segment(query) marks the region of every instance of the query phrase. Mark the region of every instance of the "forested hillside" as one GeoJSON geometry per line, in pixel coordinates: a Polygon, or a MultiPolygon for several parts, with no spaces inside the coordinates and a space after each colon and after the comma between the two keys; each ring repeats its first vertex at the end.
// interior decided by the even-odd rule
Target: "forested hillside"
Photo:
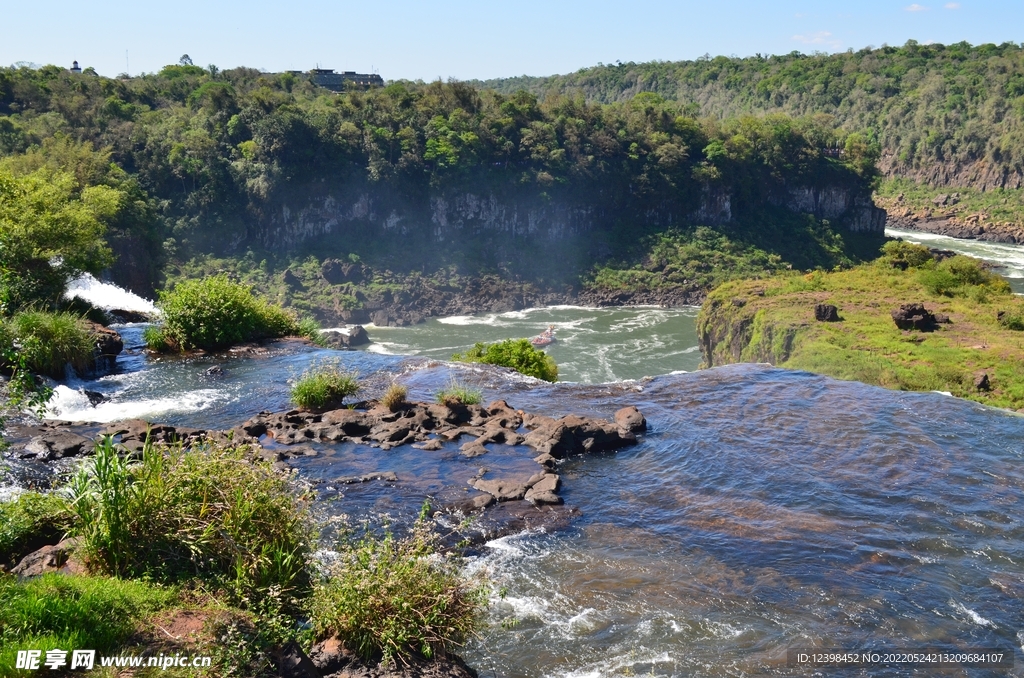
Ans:
{"type": "MultiPolygon", "coordinates": [[[[427,212],[425,220],[407,220],[391,231],[403,252],[387,261],[413,266],[441,265],[462,244],[459,236],[433,251],[429,262],[419,243],[432,236],[429,209],[447,194],[478,193],[515,211],[528,199],[532,205],[576,204],[592,221],[611,228],[620,241],[635,243],[653,224],[663,228],[699,208],[703,195],[724,196],[730,213],[771,248],[780,242],[764,224],[789,217],[767,217],[763,211],[783,202],[789,186],[843,186],[850,194],[867,195],[878,150],[866,136],[835,129],[828,117],[750,116],[720,120],[695,118],[686,106],[649,93],[607,105],[569,97],[538,97],[527,92],[503,94],[456,83],[395,83],[382,89],[334,94],[292,74],[267,74],[244,68],[222,71],[182,63],[141,77],[112,79],[55,67],[0,69],[0,169],[15,179],[43,170],[75,176],[74,198],[95,184],[118,189],[134,207],[107,218],[119,275],[142,279],[166,264],[208,255],[270,259],[270,266],[286,266],[297,241],[270,238],[296,205],[329,203],[343,193],[396,197],[408,212],[427,212]],[[669,215],[661,223],[650,214],[669,215]]],[[[317,257],[380,254],[381,237],[357,238],[370,227],[390,229],[392,216],[360,211],[350,233],[316,244],[317,257]]],[[[330,232],[334,217],[324,217],[319,225],[288,222],[298,230],[330,232]]],[[[527,239],[507,250],[537,260],[527,239]]],[[[480,242],[464,256],[484,261],[489,245],[480,242]]],[[[806,219],[791,228],[793,243],[805,236],[806,219]]],[[[832,239],[829,225],[810,229],[832,239]]],[[[538,254],[554,256],[552,249],[533,244],[538,254]]],[[[837,263],[830,257],[799,265],[837,263]]]]}
{"type": "Polygon", "coordinates": [[[552,95],[580,96],[591,102],[625,101],[642,92],[652,92],[681,104],[690,115],[724,118],[747,114],[784,113],[795,116],[831,114],[843,130],[872,132],[882,148],[880,167],[885,174],[905,176],[936,185],[969,186],[982,189],[1021,187],[1024,183],[1024,51],[1020,45],[920,44],[911,40],[901,47],[886,47],[834,54],[759,56],[744,58],[717,57],[678,62],[621,63],[588,68],[566,75],[497,79],[476,84],[506,93],[525,89],[542,99],[552,95]]]}

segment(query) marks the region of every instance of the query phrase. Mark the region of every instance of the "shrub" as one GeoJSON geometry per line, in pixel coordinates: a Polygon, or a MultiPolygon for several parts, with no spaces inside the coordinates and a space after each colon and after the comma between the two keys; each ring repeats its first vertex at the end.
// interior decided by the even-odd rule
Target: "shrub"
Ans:
{"type": "Polygon", "coordinates": [[[219,348],[242,342],[284,336],[298,332],[298,325],[292,316],[282,309],[273,305],[264,298],[255,296],[249,287],[229,280],[225,274],[179,283],[172,291],[161,293],[160,305],[164,318],[162,330],[165,342],[179,350],[219,348]]]}
{"type": "Polygon", "coordinates": [[[471,389],[465,385],[458,382],[453,377],[445,388],[437,392],[436,397],[437,402],[446,406],[478,404],[482,402],[482,394],[480,391],[471,389]]]}
{"type": "Polygon", "coordinates": [[[359,391],[358,375],[344,370],[338,362],[326,361],[312,364],[299,378],[291,390],[292,401],[301,408],[317,410],[329,409],[341,406],[345,397],[353,395],[359,391]]]}
{"type": "Polygon", "coordinates": [[[328,345],[323,336],[320,325],[316,320],[310,317],[304,317],[297,322],[296,331],[296,335],[307,338],[320,347],[328,345]]]}
{"type": "Polygon", "coordinates": [[[419,656],[427,658],[446,653],[473,632],[486,601],[485,587],[461,577],[457,560],[437,555],[437,539],[421,517],[408,537],[399,540],[389,531],[380,539],[365,533],[361,539],[345,541],[338,549],[338,557],[326,580],[315,586],[310,607],[314,632],[320,637],[337,634],[347,646],[366,659],[419,656]]]}
{"type": "Polygon", "coordinates": [[[48,574],[22,583],[9,576],[0,576],[0,666],[0,675],[10,675],[3,669],[15,667],[16,650],[38,649],[44,652],[56,648],[86,648],[106,652],[119,649],[135,632],[141,619],[150,613],[171,604],[176,592],[147,583],[103,577],[76,577],[59,574],[48,574]]]}
{"type": "Polygon", "coordinates": [[[1010,286],[1003,278],[984,269],[979,261],[967,256],[958,255],[943,261],[932,267],[925,267],[918,274],[919,280],[926,289],[937,295],[970,297],[986,301],[988,293],[1002,295],[1011,293],[1010,286]]]}
{"type": "Polygon", "coordinates": [[[170,350],[171,347],[162,328],[157,326],[148,326],[143,331],[142,338],[148,348],[154,351],[163,352],[170,350]]]}
{"type": "Polygon", "coordinates": [[[405,403],[408,394],[406,386],[396,383],[392,383],[385,392],[380,400],[381,404],[392,411],[397,410],[401,405],[405,403]]]}
{"type": "Polygon", "coordinates": [[[998,312],[997,317],[999,323],[1003,328],[1016,331],[1024,331],[1024,309],[1019,308],[1013,312],[1003,311],[998,312]]]}
{"type": "Polygon", "coordinates": [[[22,493],[14,501],[0,502],[0,564],[12,566],[23,556],[45,545],[56,543],[70,527],[71,515],[64,500],[56,495],[29,491],[22,493]]]}
{"type": "Polygon", "coordinates": [[[146,446],[140,463],[130,463],[107,438],[71,482],[72,506],[76,520],[74,531],[82,536],[87,560],[101,571],[115,576],[152,577],[159,581],[170,582],[197,577],[225,586],[241,599],[256,591],[265,591],[273,587],[287,591],[300,590],[308,586],[307,559],[311,546],[311,526],[301,498],[266,464],[248,461],[245,448],[212,447],[188,450],[146,446]]]}
{"type": "Polygon", "coordinates": [[[558,372],[557,365],[549,355],[533,346],[528,339],[508,339],[503,341],[488,345],[477,343],[464,354],[454,354],[452,359],[458,361],[483,363],[508,367],[526,375],[550,382],[557,382],[558,372]]]}
{"type": "Polygon", "coordinates": [[[83,372],[93,365],[95,344],[93,339],[84,327],[80,318],[70,313],[61,312],[25,311],[17,314],[11,319],[11,329],[19,349],[26,357],[27,368],[38,374],[44,374],[58,380],[64,378],[66,365],[71,365],[76,371],[83,372]]]}
{"type": "Polygon", "coordinates": [[[909,267],[918,268],[933,260],[933,255],[928,247],[900,240],[886,242],[881,249],[883,255],[879,260],[895,268],[905,269],[909,267]]]}

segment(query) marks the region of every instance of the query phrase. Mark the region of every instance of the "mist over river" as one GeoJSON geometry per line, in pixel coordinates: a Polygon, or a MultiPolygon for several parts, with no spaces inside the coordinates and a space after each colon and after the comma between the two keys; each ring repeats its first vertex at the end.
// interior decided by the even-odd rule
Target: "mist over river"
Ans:
{"type": "MultiPolygon", "coordinates": [[[[483,676],[529,677],[810,675],[810,668],[786,666],[788,648],[1002,650],[1016,653],[1017,669],[975,669],[950,675],[1024,675],[1024,417],[935,393],[905,393],[760,365],[738,365],[699,372],[693,309],[563,307],[444,319],[406,328],[370,328],[370,350],[338,352],[293,342],[274,343],[265,355],[147,359],[140,351],[142,326],[121,326],[127,349],[115,374],[58,388],[50,416],[83,421],[110,421],[132,417],[201,428],[229,428],[262,410],[287,409],[289,382],[314,360],[332,356],[362,375],[370,398],[395,379],[408,386],[411,399],[429,399],[454,376],[484,391],[485,402],[503,397],[515,408],[556,416],[573,413],[610,417],[621,405],[634,404],[645,414],[651,428],[634,448],[560,462],[564,502],[579,512],[560,529],[529,530],[486,542],[470,557],[469,569],[484,569],[506,593],[490,606],[488,627],[461,654],[483,676]],[[559,341],[550,349],[568,383],[546,384],[486,366],[458,366],[443,361],[477,342],[536,334],[554,324],[559,341]],[[93,407],[80,388],[101,392],[109,399],[93,407]],[[214,364],[224,368],[222,377],[206,373],[214,364]]],[[[425,496],[441,503],[465,495],[465,482],[482,467],[529,468],[532,450],[499,445],[482,457],[467,460],[452,443],[433,453],[404,446],[388,451],[353,444],[315,445],[319,454],[298,461],[298,477],[317,489],[323,514],[414,516],[425,496]],[[335,478],[394,470],[398,482],[336,485],[335,478]]],[[[842,675],[934,675],[934,669],[843,669],[842,675]]]]}

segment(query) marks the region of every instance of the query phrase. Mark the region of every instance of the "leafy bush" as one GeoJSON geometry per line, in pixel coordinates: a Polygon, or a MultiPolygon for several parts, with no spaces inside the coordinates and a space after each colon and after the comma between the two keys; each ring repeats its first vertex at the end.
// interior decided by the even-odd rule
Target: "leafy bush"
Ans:
{"type": "Polygon", "coordinates": [[[311,546],[311,526],[301,498],[267,465],[246,459],[246,448],[163,449],[147,444],[140,463],[130,463],[108,439],[97,446],[96,453],[70,482],[76,523],[73,531],[82,536],[88,561],[103,572],[116,576],[149,577],[168,582],[198,577],[221,583],[241,599],[255,592],[265,592],[272,587],[288,591],[305,589],[307,582],[307,559],[311,546]]]}
{"type": "Polygon", "coordinates": [[[997,318],[999,323],[1003,328],[1016,331],[1024,331],[1024,309],[1019,308],[1012,312],[1004,311],[998,312],[997,318]]]}
{"type": "Polygon", "coordinates": [[[482,393],[456,381],[453,377],[445,388],[437,392],[436,397],[437,402],[446,406],[478,404],[482,402],[482,393]]]}
{"type": "MultiPolygon", "coordinates": [[[[283,336],[298,333],[299,326],[290,314],[263,298],[255,296],[249,287],[231,281],[225,274],[198,280],[180,282],[172,291],[161,293],[160,307],[163,312],[164,322],[162,327],[163,341],[168,345],[179,350],[219,348],[242,342],[283,336]]],[[[157,335],[151,333],[150,338],[157,340],[157,335]]]]}
{"type": "Polygon", "coordinates": [[[0,564],[12,566],[22,557],[34,550],[48,544],[56,543],[70,527],[71,516],[65,501],[56,495],[31,491],[22,493],[14,501],[0,502],[0,564]]]}
{"type": "Polygon", "coordinates": [[[326,346],[326,342],[321,331],[320,324],[314,318],[308,317],[304,317],[297,322],[296,329],[296,334],[302,337],[306,337],[318,346],[326,346]]]}
{"type": "Polygon", "coordinates": [[[557,382],[558,372],[557,365],[549,355],[533,346],[528,339],[509,339],[492,344],[477,343],[464,354],[454,354],[452,359],[458,361],[482,363],[509,367],[523,374],[550,382],[557,382]]]}
{"type": "Polygon", "coordinates": [[[461,643],[474,629],[486,601],[486,591],[480,584],[462,578],[457,560],[438,555],[437,539],[421,517],[407,538],[398,539],[389,531],[381,539],[365,533],[360,539],[346,541],[338,548],[338,557],[326,580],[315,586],[311,604],[311,621],[317,636],[338,635],[348,647],[366,659],[418,656],[429,658],[445,653],[461,643]]]}
{"type": "Polygon", "coordinates": [[[20,583],[12,576],[0,576],[0,668],[0,675],[11,675],[4,670],[15,665],[16,650],[35,649],[45,651],[57,648],[86,648],[106,652],[119,649],[137,630],[139,621],[148,614],[172,603],[175,597],[175,591],[142,582],[103,577],[76,577],[59,574],[49,574],[20,583]]]}
{"type": "Polygon", "coordinates": [[[918,277],[922,285],[933,294],[947,296],[986,298],[988,293],[1003,295],[1011,293],[1010,285],[1002,278],[984,269],[979,261],[967,256],[957,255],[932,266],[926,266],[919,271],[918,277]]]}
{"type": "Polygon", "coordinates": [[[356,394],[360,389],[357,374],[344,370],[338,362],[326,361],[312,364],[299,378],[291,389],[291,400],[301,408],[317,410],[328,409],[342,406],[345,397],[356,394]]]}
{"type": "Polygon", "coordinates": [[[93,365],[95,342],[76,315],[64,312],[24,311],[15,315],[10,321],[12,331],[20,352],[25,355],[27,367],[37,374],[44,374],[58,380],[65,378],[65,368],[69,363],[77,372],[84,372],[93,365]]]}
{"type": "Polygon", "coordinates": [[[882,248],[882,256],[879,261],[895,268],[907,269],[920,267],[933,260],[933,256],[928,247],[921,245],[901,240],[894,240],[884,244],[882,248]]]}
{"type": "Polygon", "coordinates": [[[396,383],[392,383],[385,392],[380,400],[381,404],[392,411],[397,410],[401,405],[405,403],[408,394],[406,386],[396,383]]]}

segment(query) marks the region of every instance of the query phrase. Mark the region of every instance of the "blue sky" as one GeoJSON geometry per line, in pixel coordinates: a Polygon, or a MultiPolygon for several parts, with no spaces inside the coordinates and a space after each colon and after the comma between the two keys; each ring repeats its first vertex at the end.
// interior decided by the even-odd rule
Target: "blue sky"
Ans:
{"type": "Polygon", "coordinates": [[[601,62],[693,59],[706,53],[743,56],[792,52],[834,51],[907,42],[1024,42],[1024,0],[942,0],[892,1],[778,0],[771,2],[736,0],[610,2],[606,0],[521,0],[512,4],[461,0],[431,3],[396,0],[354,3],[301,0],[288,3],[179,1],[158,3],[96,0],[78,3],[52,1],[8,3],[0,32],[0,65],[22,61],[68,65],[75,59],[105,75],[154,71],[188,53],[197,65],[215,64],[222,69],[242,65],[273,71],[321,67],[379,73],[386,79],[464,79],[566,73],[601,62]]]}

